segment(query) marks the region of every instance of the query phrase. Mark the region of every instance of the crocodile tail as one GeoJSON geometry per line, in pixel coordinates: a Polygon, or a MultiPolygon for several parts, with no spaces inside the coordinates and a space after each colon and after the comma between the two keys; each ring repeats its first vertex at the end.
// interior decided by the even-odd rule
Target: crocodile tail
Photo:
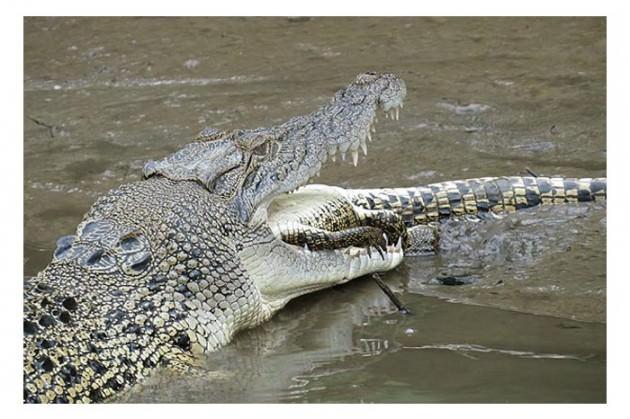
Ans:
{"type": "Polygon", "coordinates": [[[489,212],[496,213],[510,212],[526,208],[542,205],[606,200],[607,178],[520,177],[485,177],[436,183],[425,186],[406,188],[348,190],[348,197],[356,205],[369,209],[380,209],[391,210],[401,215],[408,227],[455,216],[470,215],[478,215],[489,212]]]}

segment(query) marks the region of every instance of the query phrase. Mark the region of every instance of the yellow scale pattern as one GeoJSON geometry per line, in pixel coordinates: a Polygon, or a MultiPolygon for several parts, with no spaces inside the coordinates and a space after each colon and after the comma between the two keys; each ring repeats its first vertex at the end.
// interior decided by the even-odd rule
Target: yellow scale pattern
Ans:
{"type": "Polygon", "coordinates": [[[606,200],[606,178],[584,178],[580,179],[553,177],[487,177],[437,183],[425,187],[357,190],[351,192],[355,205],[372,210],[391,210],[402,216],[408,226],[425,224],[452,216],[473,215],[489,211],[496,213],[514,212],[518,209],[539,205],[558,204],[586,201],[606,200]]]}

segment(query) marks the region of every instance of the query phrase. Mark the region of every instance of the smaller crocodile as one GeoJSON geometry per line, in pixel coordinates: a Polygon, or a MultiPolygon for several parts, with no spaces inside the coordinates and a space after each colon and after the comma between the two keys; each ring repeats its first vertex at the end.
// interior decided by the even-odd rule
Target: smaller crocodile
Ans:
{"type": "Polygon", "coordinates": [[[386,249],[388,237],[399,237],[406,256],[437,251],[439,243],[439,221],[453,217],[508,213],[541,205],[553,205],[606,200],[606,178],[523,177],[514,176],[509,177],[490,177],[441,182],[418,187],[371,189],[345,189],[334,186],[311,184],[298,189],[294,193],[276,198],[269,209],[268,222],[274,233],[284,241],[308,249],[339,248],[345,246],[360,246],[370,234],[365,232],[361,235],[349,234],[352,229],[367,228],[372,230],[373,238],[370,242],[378,249],[386,249]]]}
{"type": "Polygon", "coordinates": [[[446,217],[511,211],[536,205],[599,200],[606,198],[606,180],[517,177],[472,179],[411,188],[352,190],[320,185],[303,186],[318,173],[326,160],[349,152],[356,166],[360,150],[367,151],[379,109],[397,121],[406,93],[405,83],[394,74],[365,73],[337,92],[331,101],[309,115],[296,117],[276,127],[229,131],[205,129],[195,141],[161,160],[146,163],[143,180],[121,186],[100,197],[86,214],[74,233],[60,238],[49,266],[24,284],[24,401],[28,403],[109,401],[163,366],[193,374],[200,355],[227,345],[238,331],[260,325],[297,296],[334,286],[371,273],[390,270],[400,264],[405,253],[433,248],[437,237],[431,223],[446,217]]]}

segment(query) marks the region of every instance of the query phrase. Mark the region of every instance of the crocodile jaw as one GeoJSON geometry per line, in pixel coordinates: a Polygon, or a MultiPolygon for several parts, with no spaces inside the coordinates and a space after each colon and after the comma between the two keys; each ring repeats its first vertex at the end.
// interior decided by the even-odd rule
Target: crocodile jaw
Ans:
{"type": "Polygon", "coordinates": [[[344,160],[349,153],[356,167],[360,150],[367,154],[367,144],[372,138],[375,127],[377,110],[383,111],[385,116],[397,120],[406,95],[406,87],[404,81],[392,74],[365,73],[358,75],[354,82],[337,92],[331,102],[321,107],[318,111],[306,116],[295,117],[283,124],[269,129],[249,132],[245,136],[259,138],[258,142],[268,146],[245,179],[234,202],[234,207],[238,212],[242,221],[255,226],[260,219],[260,215],[274,198],[284,193],[291,192],[304,185],[313,177],[319,174],[322,166],[330,157],[334,160],[338,152],[344,160]]]}
{"type": "Polygon", "coordinates": [[[359,248],[353,246],[341,249],[312,251],[285,243],[269,232],[267,244],[247,247],[240,253],[241,261],[260,292],[264,306],[269,315],[285,306],[288,301],[301,295],[345,283],[355,278],[375,272],[390,270],[399,265],[404,257],[401,242],[387,246],[382,256],[374,249],[359,248]]]}
{"type": "MultiPolygon", "coordinates": [[[[282,215],[268,213],[268,208],[276,201],[287,203],[309,206],[308,202],[301,202],[304,194],[291,194],[318,174],[323,164],[329,157],[334,161],[338,152],[344,160],[347,151],[351,153],[354,166],[358,164],[358,149],[367,154],[367,141],[371,141],[371,133],[375,131],[376,111],[380,109],[389,118],[397,120],[406,92],[403,81],[391,75],[381,76],[366,74],[358,77],[358,84],[364,75],[369,80],[384,77],[393,88],[384,89],[383,93],[367,105],[353,104],[339,112],[350,112],[349,119],[355,106],[361,108],[357,121],[350,121],[351,129],[342,130],[336,140],[320,143],[314,146],[315,158],[303,159],[297,172],[300,176],[288,178],[256,206],[249,223],[256,235],[263,231],[262,236],[253,237],[239,254],[248,273],[255,283],[270,314],[282,308],[291,298],[347,282],[352,279],[372,273],[393,269],[401,263],[403,256],[402,241],[388,245],[382,255],[374,248],[347,247],[333,250],[312,250],[292,245],[282,241],[278,232],[283,226],[282,215]]],[[[351,99],[338,93],[330,107],[335,109],[351,99]]],[[[330,110],[323,109],[324,119],[328,120],[330,110]]],[[[339,124],[347,125],[348,121],[339,120],[339,124]]]]}

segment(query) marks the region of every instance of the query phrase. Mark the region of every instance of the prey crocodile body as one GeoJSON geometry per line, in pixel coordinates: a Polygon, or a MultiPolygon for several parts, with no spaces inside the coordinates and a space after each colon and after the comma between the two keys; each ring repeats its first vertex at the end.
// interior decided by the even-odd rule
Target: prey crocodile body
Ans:
{"type": "Polygon", "coordinates": [[[97,402],[108,400],[141,381],[159,367],[171,367],[186,373],[195,373],[200,354],[225,346],[239,330],[254,327],[268,319],[294,297],[346,282],[369,273],[390,270],[402,262],[403,255],[435,248],[437,240],[436,222],[448,217],[506,212],[539,205],[606,200],[606,179],[515,177],[469,179],[409,188],[351,190],[322,185],[303,185],[320,170],[327,158],[350,153],[356,165],[359,149],[365,151],[374,131],[375,115],[379,108],[396,120],[406,93],[405,83],[393,74],[365,73],[335,95],[331,102],[312,114],[295,118],[277,127],[227,132],[206,128],[195,141],[170,156],[144,166],[144,180],[119,187],[97,200],[72,235],[60,237],[50,265],[24,285],[24,401],[30,403],[65,402],[97,402]]]}

